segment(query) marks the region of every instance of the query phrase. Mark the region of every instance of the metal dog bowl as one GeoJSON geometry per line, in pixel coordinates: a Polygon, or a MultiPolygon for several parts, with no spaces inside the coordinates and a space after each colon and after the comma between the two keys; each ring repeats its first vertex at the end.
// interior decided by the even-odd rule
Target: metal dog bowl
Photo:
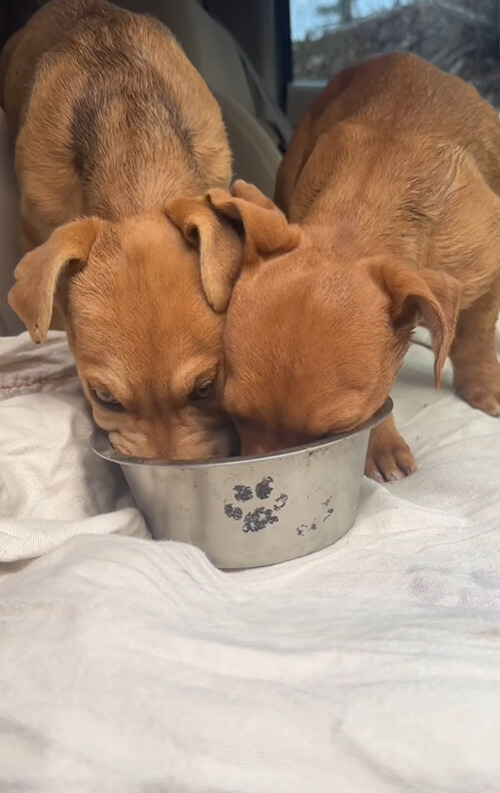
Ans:
{"type": "Polygon", "coordinates": [[[355,517],[363,474],[370,430],[382,422],[392,411],[392,402],[390,397],[372,419],[353,432],[331,437],[316,443],[258,457],[240,457],[207,462],[163,463],[125,457],[115,451],[102,431],[97,429],[93,441],[93,451],[103,458],[120,465],[138,506],[155,538],[191,543],[202,549],[216,566],[225,569],[256,567],[282,562],[317,551],[337,541],[351,528],[355,517]]]}

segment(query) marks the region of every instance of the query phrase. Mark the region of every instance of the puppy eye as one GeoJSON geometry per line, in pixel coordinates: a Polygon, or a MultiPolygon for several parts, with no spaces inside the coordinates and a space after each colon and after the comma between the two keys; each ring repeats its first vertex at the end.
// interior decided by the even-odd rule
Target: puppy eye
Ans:
{"type": "Polygon", "coordinates": [[[103,407],[110,410],[119,411],[123,411],[124,409],[123,405],[119,402],[115,398],[112,393],[104,389],[92,389],[91,393],[95,401],[103,407]]]}
{"type": "Polygon", "coordinates": [[[214,387],[214,381],[207,383],[201,383],[195,387],[189,396],[189,401],[192,403],[199,403],[205,401],[212,395],[214,387]]]}

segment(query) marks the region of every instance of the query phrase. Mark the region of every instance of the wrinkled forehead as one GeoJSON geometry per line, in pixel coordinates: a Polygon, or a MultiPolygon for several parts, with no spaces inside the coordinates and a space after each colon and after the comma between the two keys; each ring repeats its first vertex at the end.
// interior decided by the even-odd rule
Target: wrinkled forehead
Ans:
{"type": "Polygon", "coordinates": [[[70,311],[75,324],[88,324],[89,317],[112,330],[118,322],[123,330],[129,325],[142,328],[159,323],[164,324],[177,318],[180,311],[190,305],[193,311],[206,303],[202,290],[197,253],[184,240],[181,234],[162,213],[129,218],[119,223],[107,223],[102,234],[95,241],[86,264],[70,281],[70,311]]]}
{"type": "Polygon", "coordinates": [[[110,226],[94,245],[87,265],[71,279],[69,293],[70,330],[73,346],[81,367],[91,371],[109,372],[109,379],[125,380],[140,385],[174,376],[175,371],[199,365],[199,357],[220,355],[222,320],[209,306],[202,292],[196,252],[187,246],[178,232],[163,216],[134,219],[110,226]]]}
{"type": "Polygon", "coordinates": [[[106,223],[101,234],[97,238],[91,250],[87,265],[82,272],[82,283],[87,283],[89,288],[96,287],[100,282],[110,287],[122,288],[126,284],[145,285],[155,284],[164,286],[180,274],[199,282],[199,269],[196,251],[188,245],[179,231],[161,212],[134,216],[115,223],[106,223]]]}

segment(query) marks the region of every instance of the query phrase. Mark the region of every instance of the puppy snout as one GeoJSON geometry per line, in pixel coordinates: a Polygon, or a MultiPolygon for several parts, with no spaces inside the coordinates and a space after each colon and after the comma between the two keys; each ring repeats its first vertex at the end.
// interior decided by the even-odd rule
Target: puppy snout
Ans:
{"type": "Polygon", "coordinates": [[[235,429],[231,426],[227,425],[217,428],[196,425],[188,429],[182,426],[170,429],[162,426],[147,430],[112,431],[108,433],[109,440],[114,449],[122,455],[150,460],[189,461],[200,461],[229,456],[237,452],[239,444],[235,429]]]}

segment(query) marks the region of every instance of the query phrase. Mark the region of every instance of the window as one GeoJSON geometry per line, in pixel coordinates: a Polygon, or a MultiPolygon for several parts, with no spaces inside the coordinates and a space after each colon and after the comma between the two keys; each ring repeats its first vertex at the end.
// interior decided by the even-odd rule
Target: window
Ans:
{"type": "Polygon", "coordinates": [[[499,56],[500,0],[335,0],[290,0],[290,12],[295,80],[326,81],[343,68],[375,55],[397,50],[410,51],[427,59],[439,67],[473,83],[485,98],[500,109],[500,61],[499,56]]]}

